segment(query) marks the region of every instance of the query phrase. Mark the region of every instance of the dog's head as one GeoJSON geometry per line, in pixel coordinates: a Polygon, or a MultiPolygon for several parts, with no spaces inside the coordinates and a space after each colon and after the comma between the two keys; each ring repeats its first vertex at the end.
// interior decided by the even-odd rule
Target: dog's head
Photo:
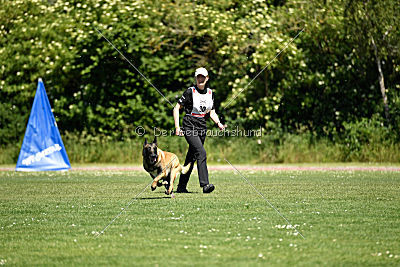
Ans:
{"type": "Polygon", "coordinates": [[[142,151],[143,159],[145,160],[152,165],[156,164],[158,155],[157,146],[157,138],[155,137],[152,143],[148,143],[146,137],[143,147],[143,153],[142,151]]]}

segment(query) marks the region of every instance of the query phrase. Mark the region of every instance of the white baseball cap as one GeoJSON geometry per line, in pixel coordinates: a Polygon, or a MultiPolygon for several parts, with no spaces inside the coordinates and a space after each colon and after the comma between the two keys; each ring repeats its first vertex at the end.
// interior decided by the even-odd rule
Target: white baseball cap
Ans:
{"type": "Polygon", "coordinates": [[[197,68],[195,72],[195,77],[197,77],[199,75],[208,76],[208,71],[203,67],[199,68],[197,68]]]}

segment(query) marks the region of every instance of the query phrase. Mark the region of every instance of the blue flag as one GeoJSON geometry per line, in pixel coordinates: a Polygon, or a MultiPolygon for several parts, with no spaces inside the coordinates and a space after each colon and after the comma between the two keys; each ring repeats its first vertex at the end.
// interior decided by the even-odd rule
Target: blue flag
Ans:
{"type": "Polygon", "coordinates": [[[38,85],[31,112],[16,167],[16,171],[45,171],[66,170],[71,168],[69,160],[63,143],[46,93],[43,81],[39,79],[38,85]]]}

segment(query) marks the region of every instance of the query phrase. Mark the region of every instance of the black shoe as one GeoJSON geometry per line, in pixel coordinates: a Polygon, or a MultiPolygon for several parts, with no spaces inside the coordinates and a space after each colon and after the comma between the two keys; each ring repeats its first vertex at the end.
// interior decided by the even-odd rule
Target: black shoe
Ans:
{"type": "Polygon", "coordinates": [[[205,185],[203,188],[203,193],[211,193],[215,188],[216,187],[212,184],[207,184],[209,185],[205,185]]]}
{"type": "Polygon", "coordinates": [[[182,188],[178,187],[176,191],[176,193],[190,193],[186,188],[182,188]]]}

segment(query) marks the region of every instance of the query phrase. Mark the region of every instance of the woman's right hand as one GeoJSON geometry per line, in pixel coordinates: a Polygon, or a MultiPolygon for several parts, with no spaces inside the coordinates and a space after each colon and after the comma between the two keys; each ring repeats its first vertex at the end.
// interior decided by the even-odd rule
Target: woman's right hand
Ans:
{"type": "Polygon", "coordinates": [[[180,128],[179,126],[177,129],[176,127],[176,132],[174,133],[178,136],[183,136],[183,133],[181,129],[180,128]]]}
{"type": "Polygon", "coordinates": [[[226,124],[224,125],[220,122],[217,124],[220,130],[224,130],[227,126],[226,124]]]}

